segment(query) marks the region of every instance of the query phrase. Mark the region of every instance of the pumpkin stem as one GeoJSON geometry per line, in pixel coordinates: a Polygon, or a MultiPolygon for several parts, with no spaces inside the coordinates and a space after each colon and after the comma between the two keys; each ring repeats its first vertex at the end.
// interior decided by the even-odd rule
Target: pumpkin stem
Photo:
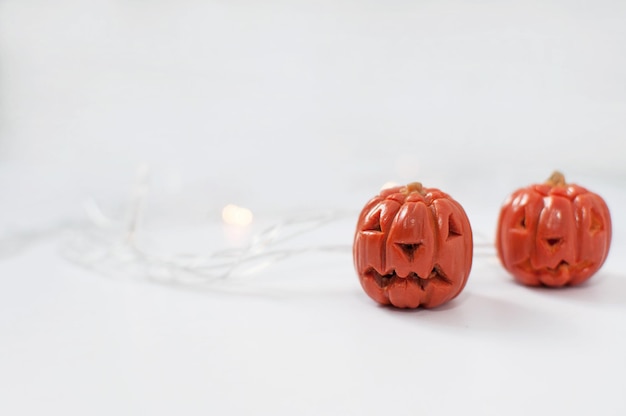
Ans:
{"type": "Polygon", "coordinates": [[[424,190],[422,184],[419,182],[413,182],[406,185],[406,193],[409,194],[415,192],[417,192],[423,195],[424,195],[424,190]]]}
{"type": "Polygon", "coordinates": [[[546,184],[553,186],[559,186],[563,187],[566,186],[566,183],[564,175],[560,172],[559,171],[555,171],[546,182],[546,184]]]}

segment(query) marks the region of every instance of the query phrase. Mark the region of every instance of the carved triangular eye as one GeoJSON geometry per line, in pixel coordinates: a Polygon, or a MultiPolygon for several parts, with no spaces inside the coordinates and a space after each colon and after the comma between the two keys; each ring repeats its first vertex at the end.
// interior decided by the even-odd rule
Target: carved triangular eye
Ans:
{"type": "Polygon", "coordinates": [[[559,247],[564,241],[564,239],[559,237],[555,237],[553,238],[549,238],[545,239],[545,244],[549,247],[553,249],[555,249],[559,247]]]}
{"type": "Polygon", "coordinates": [[[397,246],[400,247],[403,252],[408,259],[412,261],[417,250],[422,244],[421,242],[419,243],[396,243],[397,246]]]}
{"type": "Polygon", "coordinates": [[[602,220],[595,210],[591,209],[591,215],[590,232],[593,234],[603,230],[604,229],[602,220]]]}
{"type": "Polygon", "coordinates": [[[448,218],[448,235],[446,239],[447,240],[458,237],[463,235],[462,234],[461,227],[456,220],[452,214],[448,218]]]}
{"type": "Polygon", "coordinates": [[[364,223],[362,231],[378,232],[382,232],[380,221],[381,212],[379,209],[378,211],[371,215],[364,223]]]}

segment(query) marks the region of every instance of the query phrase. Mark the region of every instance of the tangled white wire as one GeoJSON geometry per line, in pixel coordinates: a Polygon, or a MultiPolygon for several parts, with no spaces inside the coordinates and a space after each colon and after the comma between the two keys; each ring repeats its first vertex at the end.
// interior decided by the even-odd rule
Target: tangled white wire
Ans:
{"type": "Polygon", "coordinates": [[[348,217],[348,214],[330,211],[291,218],[267,228],[256,235],[243,248],[219,250],[208,254],[179,254],[159,255],[150,253],[138,245],[135,237],[138,230],[134,225],[124,232],[115,233],[95,227],[87,232],[81,232],[64,245],[62,252],[65,257],[75,263],[100,273],[115,276],[125,276],[170,284],[178,284],[198,286],[209,285],[225,279],[252,275],[255,272],[274,263],[294,256],[312,252],[328,252],[349,253],[352,247],[344,245],[324,245],[296,248],[285,247],[286,243],[298,237],[339,219],[348,217]]]}
{"type": "Polygon", "coordinates": [[[349,253],[352,248],[348,245],[325,245],[298,247],[288,246],[294,239],[340,219],[353,218],[355,214],[336,211],[329,211],[299,215],[280,222],[265,229],[251,238],[249,242],[241,248],[220,250],[202,254],[172,254],[162,255],[151,253],[138,243],[139,225],[149,188],[147,171],[140,171],[131,206],[130,219],[126,225],[120,227],[120,222],[107,217],[94,200],[84,205],[91,225],[81,228],[62,248],[62,253],[65,258],[77,264],[100,273],[116,277],[128,277],[175,285],[208,286],[229,278],[229,283],[237,277],[253,275],[257,271],[274,263],[294,256],[312,252],[330,252],[349,253]]]}
{"type": "MultiPolygon", "coordinates": [[[[0,250],[5,255],[39,239],[57,234],[68,229],[73,230],[73,236],[61,245],[61,254],[73,263],[102,274],[117,278],[129,278],[166,284],[198,287],[213,287],[221,282],[231,285],[242,278],[255,275],[259,270],[278,262],[299,255],[316,252],[349,254],[353,248],[348,244],[327,244],[299,246],[293,243],[296,239],[337,221],[355,219],[358,213],[332,210],[297,215],[279,222],[254,235],[242,248],[224,249],[206,253],[157,254],[140,245],[137,237],[141,232],[139,225],[149,188],[147,184],[148,172],[141,170],[131,203],[129,219],[126,223],[107,217],[93,199],[84,204],[89,222],[67,221],[48,228],[31,232],[20,232],[0,240],[0,250]]],[[[495,258],[493,245],[481,234],[475,232],[475,237],[482,241],[475,241],[475,256],[495,258]]]]}

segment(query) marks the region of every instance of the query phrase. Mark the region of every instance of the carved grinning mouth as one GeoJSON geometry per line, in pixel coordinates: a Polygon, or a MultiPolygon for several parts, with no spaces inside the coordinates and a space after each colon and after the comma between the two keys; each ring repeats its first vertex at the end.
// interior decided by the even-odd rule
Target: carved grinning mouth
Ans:
{"type": "Polygon", "coordinates": [[[561,271],[569,269],[570,266],[569,263],[564,260],[560,261],[555,268],[546,267],[539,269],[534,268],[531,263],[529,258],[522,262],[516,265],[517,268],[525,272],[533,274],[540,274],[546,272],[552,274],[557,274],[561,271]]]}
{"type": "Polygon", "coordinates": [[[514,266],[521,270],[531,274],[535,274],[548,273],[555,275],[568,271],[571,272],[579,271],[592,266],[593,264],[592,262],[584,261],[580,263],[576,264],[571,264],[565,260],[561,260],[555,267],[546,267],[539,269],[533,268],[529,258],[526,260],[514,266]]]}
{"type": "Polygon", "coordinates": [[[559,262],[559,263],[556,267],[552,268],[548,267],[544,268],[549,272],[554,273],[558,273],[559,271],[564,269],[568,269],[570,265],[569,264],[567,261],[563,260],[559,262]]]}
{"type": "Polygon", "coordinates": [[[381,274],[371,266],[364,274],[373,276],[377,284],[382,288],[383,288],[400,279],[412,279],[423,291],[430,282],[436,280],[451,286],[453,283],[444,273],[439,265],[435,265],[430,274],[427,278],[422,278],[414,272],[410,272],[406,277],[400,277],[396,274],[395,270],[388,274],[381,274]]]}

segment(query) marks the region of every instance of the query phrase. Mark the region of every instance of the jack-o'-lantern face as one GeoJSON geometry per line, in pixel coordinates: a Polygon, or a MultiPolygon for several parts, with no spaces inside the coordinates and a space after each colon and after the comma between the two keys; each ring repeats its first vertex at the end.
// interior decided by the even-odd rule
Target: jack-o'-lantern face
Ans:
{"type": "Polygon", "coordinates": [[[500,259],[505,268],[520,282],[531,286],[544,285],[554,287],[579,284],[593,275],[603,264],[608,254],[611,237],[611,221],[609,211],[603,199],[597,195],[579,186],[565,183],[563,176],[557,172],[544,184],[531,186],[518,190],[509,197],[502,207],[499,220],[496,245],[500,259]]]}
{"type": "Polygon", "coordinates": [[[414,183],[403,187],[397,187],[385,190],[368,202],[362,211],[358,220],[353,249],[354,263],[362,286],[368,295],[381,304],[391,304],[399,308],[435,307],[448,301],[458,295],[465,285],[471,268],[473,248],[471,226],[461,205],[444,193],[436,189],[422,188],[421,184],[414,183]]]}

